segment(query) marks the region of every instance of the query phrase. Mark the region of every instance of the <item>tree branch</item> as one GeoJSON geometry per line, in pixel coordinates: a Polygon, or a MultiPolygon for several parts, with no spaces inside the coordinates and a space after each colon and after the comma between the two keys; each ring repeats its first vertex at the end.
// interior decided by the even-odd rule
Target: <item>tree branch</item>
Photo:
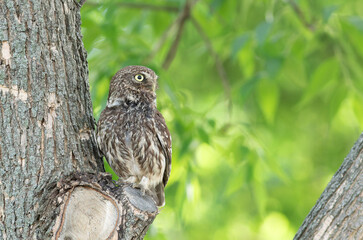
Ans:
{"type": "Polygon", "coordinates": [[[124,183],[120,183],[116,186],[112,181],[111,175],[107,173],[90,174],[88,173],[75,173],[55,184],[51,184],[52,191],[40,208],[40,212],[45,212],[49,214],[41,217],[40,228],[48,227],[49,222],[52,222],[53,213],[52,209],[59,209],[52,232],[49,233],[49,238],[53,235],[53,239],[68,239],[71,235],[73,239],[89,239],[89,236],[93,236],[93,239],[117,239],[121,240],[132,239],[143,239],[150,225],[158,214],[158,210],[152,198],[146,195],[142,195],[139,189],[135,189],[124,183]]]}
{"type": "Polygon", "coordinates": [[[153,49],[143,62],[144,66],[145,65],[153,59],[157,53],[165,43],[169,35],[175,27],[176,26],[177,26],[180,20],[181,16],[180,14],[177,19],[165,30],[163,34],[158,41],[153,49]]]}
{"type": "Polygon", "coordinates": [[[361,134],[359,139],[355,144],[339,169],[333,177],[317,202],[305,219],[294,238],[295,240],[308,239],[363,239],[363,164],[363,134],[361,134]]]}
{"type": "MultiPolygon", "coordinates": [[[[179,12],[180,10],[180,8],[179,7],[171,6],[156,5],[143,3],[123,2],[118,2],[120,3],[114,3],[111,5],[115,5],[119,7],[126,8],[141,9],[145,10],[158,11],[175,12],[179,12]]],[[[100,4],[91,2],[87,2],[87,5],[90,6],[98,7],[100,6],[104,6],[104,4],[100,4]]]]}
{"type": "Polygon", "coordinates": [[[229,109],[231,112],[232,103],[230,99],[230,90],[231,92],[230,85],[229,80],[228,80],[226,72],[220,59],[220,58],[214,49],[211,41],[200,25],[195,18],[191,17],[191,20],[194,26],[204,41],[207,47],[207,48],[213,57],[215,61],[217,71],[222,83],[225,93],[226,98],[229,99],[229,109]]]}
{"type": "Polygon", "coordinates": [[[190,12],[192,7],[196,2],[197,1],[190,1],[188,0],[185,5],[182,12],[181,13],[178,18],[177,33],[175,38],[172,44],[164,61],[162,66],[164,69],[168,69],[171,63],[175,57],[176,53],[182,34],[184,25],[187,20],[190,16],[190,12]]]}
{"type": "Polygon", "coordinates": [[[88,0],[80,0],[79,3],[81,6],[88,0]]]}
{"type": "Polygon", "coordinates": [[[76,1],[78,0],[73,0],[74,2],[78,7],[79,8],[83,7],[81,6],[88,0],[82,0],[76,1]]]}
{"type": "Polygon", "coordinates": [[[311,31],[315,31],[315,26],[311,23],[308,22],[304,14],[299,6],[292,0],[288,0],[289,3],[298,17],[305,27],[311,31]]]}

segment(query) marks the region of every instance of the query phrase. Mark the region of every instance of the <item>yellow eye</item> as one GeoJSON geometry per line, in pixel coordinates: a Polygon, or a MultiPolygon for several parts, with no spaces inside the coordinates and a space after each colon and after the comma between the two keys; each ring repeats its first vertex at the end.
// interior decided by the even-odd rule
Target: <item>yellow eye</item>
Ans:
{"type": "Polygon", "coordinates": [[[144,75],[140,74],[136,74],[138,75],[134,75],[136,76],[134,77],[136,81],[139,81],[140,82],[144,80],[144,75]]]}

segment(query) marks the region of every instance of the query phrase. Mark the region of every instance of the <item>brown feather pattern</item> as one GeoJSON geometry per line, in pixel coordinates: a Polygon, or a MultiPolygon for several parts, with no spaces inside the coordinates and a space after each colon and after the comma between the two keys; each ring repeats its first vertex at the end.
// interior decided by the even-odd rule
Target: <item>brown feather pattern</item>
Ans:
{"type": "Polygon", "coordinates": [[[119,70],[111,80],[107,105],[101,114],[98,122],[97,139],[100,150],[104,155],[112,168],[122,181],[129,183],[138,188],[153,198],[158,206],[163,206],[165,202],[164,189],[169,179],[171,168],[171,137],[163,117],[156,107],[156,100],[157,76],[151,69],[141,66],[129,66],[119,70]],[[137,81],[134,77],[140,73],[143,77],[143,81],[137,81]]]}

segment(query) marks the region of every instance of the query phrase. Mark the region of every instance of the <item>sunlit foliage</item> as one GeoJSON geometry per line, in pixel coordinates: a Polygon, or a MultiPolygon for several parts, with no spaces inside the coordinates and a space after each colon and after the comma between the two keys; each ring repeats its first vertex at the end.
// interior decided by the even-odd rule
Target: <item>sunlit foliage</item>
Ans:
{"type": "Polygon", "coordinates": [[[145,65],[155,70],[159,76],[158,107],[166,119],[173,138],[173,161],[171,177],[166,190],[166,206],[158,216],[148,232],[146,239],[291,239],[358,137],[363,127],[363,1],[355,0],[284,1],[250,0],[227,1],[219,0],[182,1],[178,0],[136,1],[88,0],[82,9],[83,38],[88,54],[91,91],[96,120],[106,103],[109,80],[116,71],[125,65],[145,65]],[[190,15],[186,7],[186,3],[190,8],[190,15]]]}

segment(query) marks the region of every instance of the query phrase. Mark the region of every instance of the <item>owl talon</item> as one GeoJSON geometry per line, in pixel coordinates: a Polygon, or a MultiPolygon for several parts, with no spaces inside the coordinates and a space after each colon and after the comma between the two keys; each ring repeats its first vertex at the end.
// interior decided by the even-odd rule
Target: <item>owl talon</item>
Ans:
{"type": "Polygon", "coordinates": [[[136,183],[132,183],[130,186],[135,189],[140,189],[141,192],[143,196],[145,196],[146,190],[141,184],[136,183]]]}
{"type": "Polygon", "coordinates": [[[134,183],[130,185],[132,188],[136,189],[140,189],[142,195],[145,196],[146,190],[146,189],[139,184],[138,183],[134,183]]]}
{"type": "Polygon", "coordinates": [[[149,182],[149,178],[144,176],[143,176],[139,184],[141,192],[142,192],[143,196],[145,196],[146,192],[148,189],[149,182]]]}
{"type": "Polygon", "coordinates": [[[146,192],[146,190],[142,187],[141,186],[140,190],[143,196],[145,196],[146,192]]]}

